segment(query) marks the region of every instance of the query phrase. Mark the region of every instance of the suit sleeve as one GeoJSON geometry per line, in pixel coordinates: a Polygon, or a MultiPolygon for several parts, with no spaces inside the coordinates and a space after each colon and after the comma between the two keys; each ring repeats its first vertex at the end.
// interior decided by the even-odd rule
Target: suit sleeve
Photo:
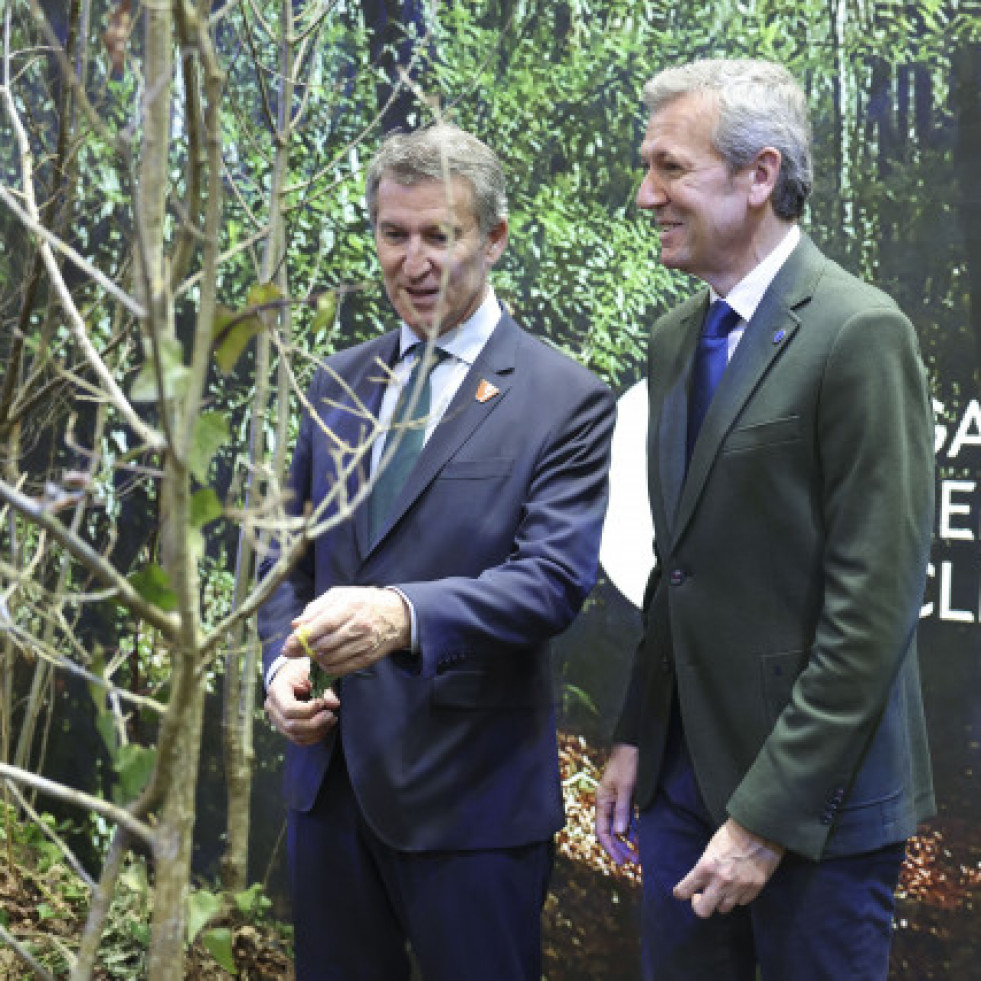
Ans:
{"type": "MultiPolygon", "coordinates": [[[[263,649],[263,678],[280,653],[284,643],[291,630],[291,622],[315,597],[314,549],[309,546],[258,611],[258,630],[263,649]]],[[[288,517],[302,517],[306,503],[310,498],[313,425],[308,413],[304,411],[301,417],[299,432],[288,478],[286,512],[288,517]]],[[[273,568],[281,555],[279,543],[273,540],[267,555],[261,560],[258,578],[263,579],[273,568]]],[[[310,394],[310,403],[316,405],[315,382],[310,394]]]]}
{"type": "Polygon", "coordinates": [[[884,304],[855,314],[843,324],[826,363],[820,390],[816,437],[820,477],[813,515],[823,532],[823,598],[808,660],[762,749],[729,801],[728,813],[747,828],[803,854],[818,858],[831,829],[814,820],[829,800],[842,800],[860,767],[905,658],[916,654],[913,640],[922,601],[933,515],[934,469],[932,417],[925,376],[911,324],[896,308],[884,304]]]}
{"type": "Polygon", "coordinates": [[[608,474],[615,409],[611,392],[593,379],[576,399],[563,399],[566,405],[538,450],[525,500],[520,505],[513,545],[506,560],[473,577],[452,576],[425,582],[394,583],[412,603],[417,616],[422,676],[433,676],[440,665],[474,654],[488,654],[537,646],[569,625],[596,580],[600,537],[608,498],[608,474]]]}

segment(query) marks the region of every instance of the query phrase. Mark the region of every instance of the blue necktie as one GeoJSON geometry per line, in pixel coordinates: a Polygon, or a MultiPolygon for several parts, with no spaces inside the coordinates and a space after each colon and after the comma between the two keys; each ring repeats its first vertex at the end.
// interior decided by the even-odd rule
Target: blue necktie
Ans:
{"type": "Polygon", "coordinates": [[[424,445],[426,432],[426,422],[431,406],[431,373],[448,353],[436,347],[427,358],[424,344],[418,343],[408,349],[406,353],[415,352],[417,357],[399,396],[391,421],[386,443],[397,434],[398,442],[390,460],[378,477],[369,499],[369,533],[372,541],[376,540],[424,445]],[[419,394],[410,414],[409,402],[421,376],[422,380],[419,394]]]}
{"type": "Polygon", "coordinates": [[[705,319],[695,354],[689,400],[687,443],[687,459],[690,460],[697,437],[713,397],[728,363],[728,335],[741,319],[725,300],[719,299],[712,304],[705,319]]]}

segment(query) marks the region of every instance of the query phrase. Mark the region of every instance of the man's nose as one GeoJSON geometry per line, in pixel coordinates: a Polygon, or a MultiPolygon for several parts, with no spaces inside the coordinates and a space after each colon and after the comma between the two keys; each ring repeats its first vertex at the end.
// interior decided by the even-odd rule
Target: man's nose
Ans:
{"type": "Polygon", "coordinates": [[[428,272],[431,264],[428,251],[424,242],[418,238],[411,238],[408,243],[403,264],[403,268],[406,275],[412,278],[418,278],[428,272]]]}
{"type": "Polygon", "coordinates": [[[665,203],[666,199],[663,188],[653,173],[648,172],[639,186],[636,196],[636,204],[641,209],[648,210],[665,203]]]}

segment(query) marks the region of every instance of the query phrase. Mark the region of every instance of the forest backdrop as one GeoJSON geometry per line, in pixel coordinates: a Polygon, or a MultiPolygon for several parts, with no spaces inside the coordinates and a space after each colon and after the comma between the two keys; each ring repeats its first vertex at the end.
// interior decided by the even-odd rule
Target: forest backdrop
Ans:
{"type": "MultiPolygon", "coordinates": [[[[973,916],[981,882],[978,779],[981,588],[981,8],[977,2],[716,2],[473,0],[227,0],[10,0],[3,7],[0,106],[0,838],[0,965],[43,976],[179,978],[244,964],[249,930],[267,914],[289,917],[282,891],[278,773],[282,748],[257,713],[254,558],[274,530],[300,549],[319,519],[286,527],[279,488],[304,385],[319,357],[392,326],[373,255],[362,196],[364,164],[386,129],[448,116],[483,137],[503,157],[511,192],[511,240],[494,287],[518,320],[590,367],[626,396],[640,380],[647,327],[693,285],[657,265],[656,230],[632,202],[639,176],[640,86],[658,68],[699,56],[748,55],[780,59],[803,81],[814,111],[817,186],[804,226],[828,255],[892,293],[915,323],[930,373],[937,413],[938,517],[920,643],[941,813],[913,843],[904,875],[892,977],[981,978],[973,916]]],[[[613,874],[590,839],[588,803],[639,626],[630,588],[605,575],[579,621],[555,647],[569,820],[546,913],[548,979],[636,978],[636,872],[613,874]]]]}

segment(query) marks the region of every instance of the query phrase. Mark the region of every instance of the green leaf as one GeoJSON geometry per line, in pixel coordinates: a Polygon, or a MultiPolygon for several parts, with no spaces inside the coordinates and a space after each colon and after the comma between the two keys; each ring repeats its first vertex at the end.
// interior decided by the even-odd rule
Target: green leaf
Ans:
{"type": "MultiPolygon", "coordinates": [[[[183,362],[183,350],[178,340],[170,338],[159,341],[160,372],[165,398],[180,398],[185,394],[190,370],[183,362]]],[[[134,402],[156,402],[160,396],[157,384],[156,362],[151,346],[147,345],[146,359],[131,387],[130,396],[134,402]]]]}
{"type": "Polygon", "coordinates": [[[271,282],[255,284],[249,288],[247,295],[247,302],[250,307],[263,305],[275,302],[283,298],[283,294],[279,287],[271,282]]]}
{"type": "Polygon", "coordinates": [[[257,315],[242,311],[234,311],[228,308],[219,306],[216,311],[211,333],[215,341],[215,355],[220,371],[226,375],[230,373],[250,340],[263,329],[262,321],[257,315]]]}
{"type": "Polygon", "coordinates": [[[41,921],[49,919],[54,919],[60,916],[58,912],[46,902],[42,902],[36,906],[36,910],[41,921]]]}
{"type": "Polygon", "coordinates": [[[151,564],[128,577],[128,581],[141,597],[165,611],[175,610],[177,603],[177,597],[164,570],[156,564],[151,564]]]}
{"type": "Polygon", "coordinates": [[[337,309],[337,296],[332,290],[324,293],[317,299],[315,312],[310,329],[312,334],[328,329],[333,325],[337,309]]]}
{"type": "Polygon", "coordinates": [[[202,484],[207,483],[208,471],[211,461],[218,449],[229,440],[229,428],[225,416],[218,412],[209,412],[201,415],[196,422],[188,462],[188,466],[195,478],[202,484]]]}
{"type": "Polygon", "coordinates": [[[147,897],[149,890],[149,885],[146,868],[142,861],[136,861],[129,865],[119,876],[120,883],[131,892],[142,900],[147,897]]]}
{"type": "Polygon", "coordinates": [[[246,916],[253,916],[271,906],[271,902],[263,893],[262,884],[257,882],[245,890],[234,894],[234,900],[239,912],[246,916]]]}
{"type": "Polygon", "coordinates": [[[120,747],[114,762],[114,768],[118,774],[120,783],[119,790],[124,801],[132,800],[145,788],[152,774],[156,759],[156,749],[130,743],[120,747]]]}
{"type": "Polygon", "coordinates": [[[216,928],[205,932],[202,936],[203,943],[219,965],[230,974],[238,974],[233,953],[233,939],[231,930],[227,928],[216,928]]]}
{"type": "Polygon", "coordinates": [[[220,895],[204,890],[197,890],[190,894],[187,901],[187,943],[192,943],[203,928],[221,909],[222,903],[220,895]]]}
{"type": "Polygon", "coordinates": [[[221,516],[223,512],[223,507],[217,494],[212,488],[208,487],[195,492],[191,501],[191,525],[195,528],[200,528],[221,516]]]}

